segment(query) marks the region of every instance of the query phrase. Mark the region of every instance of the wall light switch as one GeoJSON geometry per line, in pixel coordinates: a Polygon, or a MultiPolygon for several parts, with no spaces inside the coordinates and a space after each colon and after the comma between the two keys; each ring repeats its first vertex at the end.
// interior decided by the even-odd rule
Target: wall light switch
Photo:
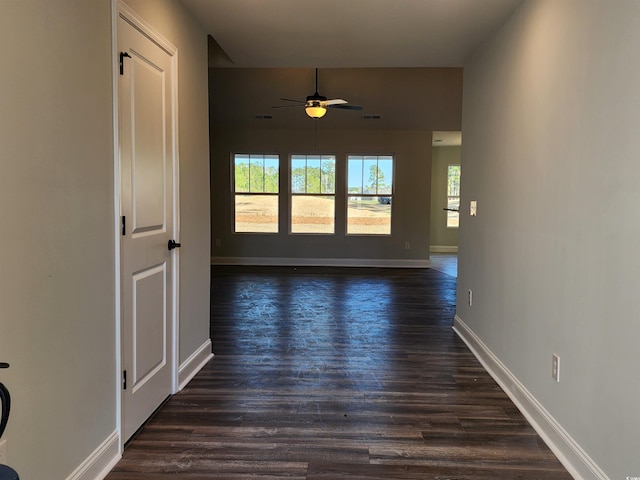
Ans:
{"type": "Polygon", "coordinates": [[[552,378],[557,382],[561,381],[560,380],[560,358],[555,352],[552,356],[552,378]]]}
{"type": "Polygon", "coordinates": [[[470,202],[470,215],[473,216],[477,216],[477,201],[473,200],[471,201],[470,202]]]}

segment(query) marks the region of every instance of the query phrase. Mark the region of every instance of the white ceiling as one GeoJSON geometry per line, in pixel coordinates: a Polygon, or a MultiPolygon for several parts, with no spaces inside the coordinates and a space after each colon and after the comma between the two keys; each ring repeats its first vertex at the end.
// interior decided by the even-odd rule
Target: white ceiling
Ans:
{"type": "MultiPolygon", "coordinates": [[[[462,66],[477,47],[502,25],[522,0],[181,0],[237,67],[318,67],[322,68],[387,67],[437,67],[462,66]]],[[[228,66],[223,60],[219,66],[228,66]]]]}

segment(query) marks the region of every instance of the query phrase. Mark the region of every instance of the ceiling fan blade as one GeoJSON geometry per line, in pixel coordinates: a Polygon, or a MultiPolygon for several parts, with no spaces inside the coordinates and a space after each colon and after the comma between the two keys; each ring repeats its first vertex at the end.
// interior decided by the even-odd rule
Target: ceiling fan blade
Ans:
{"type": "Polygon", "coordinates": [[[341,98],[329,99],[318,94],[318,67],[315,70],[315,92],[313,95],[307,96],[305,101],[286,98],[280,98],[280,100],[293,103],[290,105],[276,105],[271,108],[311,107],[336,108],[350,110],[362,110],[363,106],[349,105],[347,101],[341,98]]]}
{"type": "Polygon", "coordinates": [[[270,108],[298,108],[303,107],[306,105],[303,103],[301,103],[297,105],[279,105],[273,106],[270,108]]]}
{"type": "Polygon", "coordinates": [[[341,104],[345,104],[349,103],[345,100],[341,99],[328,99],[330,100],[322,101],[323,105],[328,106],[341,104]]]}
{"type": "Polygon", "coordinates": [[[361,110],[364,108],[361,106],[345,104],[337,104],[335,105],[327,105],[327,108],[343,109],[350,110],[361,110]]]}

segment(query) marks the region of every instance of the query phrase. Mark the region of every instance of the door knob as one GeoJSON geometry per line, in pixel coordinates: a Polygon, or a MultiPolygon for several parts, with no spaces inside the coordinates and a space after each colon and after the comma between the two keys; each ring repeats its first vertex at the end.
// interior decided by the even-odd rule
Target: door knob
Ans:
{"type": "Polygon", "coordinates": [[[176,242],[174,241],[176,240],[169,240],[168,243],[168,250],[171,250],[175,248],[181,247],[181,244],[176,242]]]}

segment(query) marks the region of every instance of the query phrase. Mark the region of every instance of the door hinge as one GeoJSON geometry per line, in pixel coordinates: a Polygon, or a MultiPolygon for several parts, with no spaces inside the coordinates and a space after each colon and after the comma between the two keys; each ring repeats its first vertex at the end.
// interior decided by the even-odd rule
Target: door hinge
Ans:
{"type": "Polygon", "coordinates": [[[127,388],[127,372],[125,369],[123,372],[122,378],[123,390],[126,390],[127,388]]]}
{"type": "Polygon", "coordinates": [[[122,216],[121,218],[122,234],[124,237],[126,234],[126,216],[122,216]]]}
{"type": "Polygon", "coordinates": [[[119,55],[119,59],[120,75],[124,75],[124,59],[125,57],[129,58],[133,58],[126,52],[121,52],[119,55]]]}

